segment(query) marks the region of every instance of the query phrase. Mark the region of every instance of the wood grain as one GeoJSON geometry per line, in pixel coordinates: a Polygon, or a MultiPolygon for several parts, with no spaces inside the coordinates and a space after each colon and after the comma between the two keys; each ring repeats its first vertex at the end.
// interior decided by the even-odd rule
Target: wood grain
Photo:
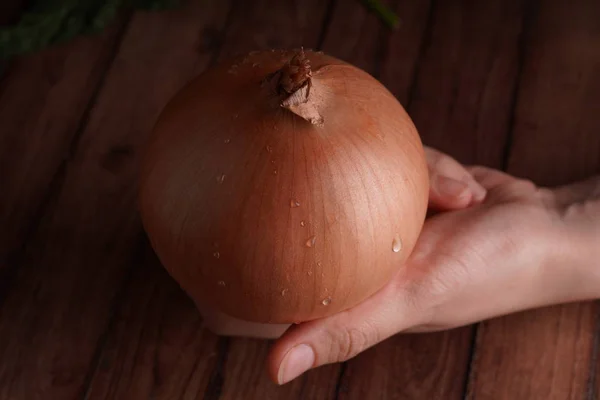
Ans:
{"type": "MultiPolygon", "coordinates": [[[[316,47],[362,67],[380,79],[409,110],[426,143],[456,156],[460,161],[500,167],[506,163],[510,172],[552,186],[600,172],[600,4],[596,0],[508,1],[386,1],[403,19],[401,30],[391,33],[356,1],[189,1],[180,10],[136,13],[128,25],[122,20],[102,35],[83,39],[16,60],[0,85],[0,399],[122,399],[282,399],[450,399],[463,397],[473,342],[473,326],[441,333],[394,336],[346,363],[321,367],[280,388],[268,381],[263,366],[270,342],[258,340],[218,338],[206,330],[193,304],[163,269],[145,239],[135,208],[137,165],[144,141],[163,105],[184,83],[219,58],[254,49],[303,46],[316,47]]],[[[600,398],[596,304],[583,303],[547,308],[491,320],[480,325],[468,388],[467,398],[518,399],[600,398]]]]}
{"type": "Polygon", "coordinates": [[[317,48],[325,22],[330,1],[318,0],[299,0],[292,2],[286,2],[274,0],[255,0],[250,2],[237,2],[234,8],[229,28],[226,33],[222,53],[223,57],[234,55],[257,50],[285,48],[297,48],[301,46],[308,48],[317,48]]]}
{"type": "MultiPolygon", "coordinates": [[[[519,38],[524,10],[521,2],[505,2],[501,1],[477,2],[444,1],[435,3],[430,11],[425,2],[399,2],[398,13],[403,16],[404,25],[400,31],[383,41],[376,35],[372,35],[374,43],[383,43],[378,58],[383,64],[372,63],[368,66],[398,98],[403,101],[421,134],[425,143],[453,155],[464,162],[484,164],[497,167],[501,167],[511,114],[512,99],[517,76],[519,38]]],[[[468,327],[447,332],[422,335],[396,336],[374,347],[348,362],[340,386],[340,398],[358,399],[374,397],[383,399],[462,398],[470,356],[472,328],[468,327]]],[[[343,42],[351,34],[345,33],[338,41],[343,42]]],[[[356,36],[364,41],[367,33],[356,36]]]]}
{"type": "Polygon", "coordinates": [[[181,294],[181,290],[161,266],[145,241],[143,247],[146,257],[140,259],[133,272],[109,330],[106,343],[103,347],[86,399],[144,398],[171,399],[194,399],[203,396],[218,359],[217,337],[203,328],[201,319],[191,301],[181,294]]]}
{"type": "MultiPolygon", "coordinates": [[[[600,3],[592,0],[579,0],[574,2],[554,1],[541,3],[531,23],[526,45],[525,58],[519,88],[508,171],[515,175],[529,178],[542,185],[554,185],[566,183],[600,172],[600,118],[598,96],[600,88],[600,31],[597,24],[600,19],[600,3]]],[[[590,303],[578,303],[525,312],[488,321],[482,325],[477,342],[476,358],[469,387],[469,399],[582,399],[587,395],[597,307],[590,303]]]]}
{"type": "Polygon", "coordinates": [[[224,385],[218,398],[223,400],[250,399],[331,399],[335,398],[336,387],[339,374],[339,367],[335,365],[325,366],[309,372],[299,379],[281,387],[275,385],[266,378],[264,365],[268,350],[263,340],[237,339],[232,340],[227,353],[227,358],[224,370],[224,385]]]}
{"type": "MultiPolygon", "coordinates": [[[[144,279],[144,270],[139,270],[126,286],[124,300],[128,310],[126,316],[110,330],[99,368],[92,381],[89,398],[111,398],[115,397],[136,398],[152,395],[158,398],[248,398],[265,399],[293,395],[297,397],[313,393],[319,398],[329,398],[335,388],[337,370],[333,370],[334,378],[319,373],[300,382],[293,387],[278,388],[266,376],[265,359],[270,343],[266,341],[219,338],[201,329],[198,313],[181,291],[172,290],[173,281],[164,274],[153,273],[153,279],[144,279]],[[160,332],[172,313],[194,326],[183,326],[173,333],[172,342],[166,344],[157,333],[144,340],[144,332],[160,332]],[[173,298],[182,297],[176,302],[164,296],[158,299],[140,301],[138,297],[141,291],[146,299],[152,291],[160,293],[170,293],[173,298]],[[181,358],[168,364],[156,355],[167,356],[168,352],[179,353],[181,358]],[[145,353],[150,361],[142,363],[135,359],[145,353]],[[192,332],[201,332],[202,337],[192,338],[188,336],[192,332]],[[161,309],[159,317],[149,310],[161,309]],[[123,367],[128,374],[123,377],[123,367]],[[139,349],[132,353],[131,348],[139,349]]],[[[227,14],[227,28],[218,34],[220,47],[216,56],[220,58],[257,49],[306,45],[317,41],[326,11],[326,3],[312,0],[295,5],[287,2],[260,1],[241,4],[227,14]]],[[[156,60],[145,60],[149,64],[155,64],[159,59],[171,57],[174,51],[190,53],[190,59],[194,58],[195,44],[181,37],[181,33],[160,45],[175,47],[176,42],[178,50],[154,49],[156,60]]],[[[191,19],[181,20],[181,14],[171,20],[183,31],[198,30],[198,15],[202,9],[186,10],[191,19]]],[[[191,62],[177,63],[177,69],[170,72],[159,70],[153,71],[173,77],[174,71],[192,78],[191,70],[184,69],[191,62]]],[[[147,21],[143,23],[136,18],[132,23],[132,30],[141,23],[140,32],[155,32],[156,22],[147,21]]],[[[125,53],[128,36],[121,52],[127,54],[128,62],[135,63],[141,55],[125,53]]],[[[142,42],[138,36],[131,44],[142,42]]],[[[216,29],[204,29],[216,33],[216,29]]],[[[151,269],[163,267],[152,265],[151,269]]]]}
{"type": "MultiPolygon", "coordinates": [[[[401,41],[409,53],[402,56],[403,65],[414,66],[420,43],[420,36],[425,28],[424,24],[427,18],[428,2],[408,1],[396,10],[395,4],[390,0],[381,2],[400,14],[405,21],[401,30],[393,35],[374,14],[369,12],[359,1],[351,2],[335,2],[330,22],[323,38],[322,49],[327,53],[353,64],[378,78],[381,73],[381,62],[387,46],[393,37],[401,41]]],[[[410,79],[405,76],[398,79],[410,79]]]]}
{"type": "MultiPolygon", "coordinates": [[[[26,239],[30,226],[35,223],[54,180],[60,180],[59,171],[69,153],[72,141],[78,136],[80,127],[86,117],[86,111],[90,105],[112,59],[124,23],[121,19],[101,35],[88,38],[80,38],[66,45],[57,46],[33,55],[17,58],[13,61],[5,79],[0,86],[0,181],[2,196],[0,203],[0,270],[13,264],[26,239]]],[[[0,288],[7,284],[8,277],[3,277],[0,288]]]]}
{"type": "MultiPolygon", "coordinates": [[[[215,2],[192,2],[187,9],[165,12],[138,13],[130,25],[83,133],[65,169],[64,183],[49,207],[27,246],[25,259],[0,311],[0,398],[46,398],[67,399],[83,395],[92,361],[98,358],[96,348],[105,340],[113,307],[126,302],[126,295],[117,295],[133,263],[140,262],[137,249],[142,234],[135,207],[136,194],[137,162],[140,147],[167,99],[193,74],[205,67],[214,58],[215,50],[206,38],[206,27],[222,28],[229,9],[228,3],[215,2]]],[[[135,333],[136,324],[128,331],[120,334],[126,338],[135,333]]],[[[152,374],[152,365],[140,363],[139,367],[152,374]]],[[[113,379],[122,379],[116,370],[112,375],[113,379]]]]}
{"type": "Polygon", "coordinates": [[[468,164],[480,164],[500,168],[503,164],[504,149],[509,133],[520,59],[520,42],[527,0],[473,2],[456,0],[437,3],[433,15],[432,30],[418,72],[416,83],[410,100],[409,111],[423,137],[425,144],[441,150],[468,164]]]}

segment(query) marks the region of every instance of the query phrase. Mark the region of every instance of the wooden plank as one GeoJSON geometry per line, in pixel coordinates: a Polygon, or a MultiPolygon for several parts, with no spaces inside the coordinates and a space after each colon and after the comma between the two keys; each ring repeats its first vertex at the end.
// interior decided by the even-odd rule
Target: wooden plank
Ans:
{"type": "MultiPolygon", "coordinates": [[[[501,166],[511,115],[512,98],[518,71],[518,47],[524,9],[523,2],[487,1],[486,2],[438,1],[430,15],[424,2],[399,2],[399,13],[403,18],[408,33],[404,35],[402,30],[392,36],[382,51],[384,63],[381,67],[381,80],[407,107],[426,144],[451,154],[463,162],[480,163],[497,167],[501,166]],[[422,31],[429,16],[431,27],[427,34],[422,31]],[[419,43],[424,35],[425,40],[421,56],[419,43]],[[415,66],[418,62],[415,81],[413,81],[415,66]]],[[[377,398],[462,398],[468,368],[472,338],[472,327],[467,327],[446,332],[392,337],[348,362],[340,386],[340,398],[359,399],[368,398],[375,393],[377,398]]],[[[345,33],[338,40],[343,41],[351,35],[345,33]]],[[[358,35],[362,40],[367,34],[358,35]]]]}
{"type": "Polygon", "coordinates": [[[108,334],[107,343],[103,350],[86,399],[141,398],[165,398],[190,399],[200,397],[204,392],[211,374],[217,362],[217,337],[203,328],[201,319],[192,302],[181,293],[181,289],[164,270],[147,244],[143,245],[146,255],[135,268],[132,279],[108,334]]]}
{"type": "Polygon", "coordinates": [[[229,28],[226,33],[222,57],[226,57],[257,50],[284,48],[297,48],[301,46],[308,48],[313,48],[317,47],[326,17],[330,1],[308,0],[301,0],[290,3],[274,0],[254,0],[252,1],[236,3],[229,28]]]}
{"type": "MultiPolygon", "coordinates": [[[[277,387],[269,381],[264,368],[265,358],[269,345],[268,341],[219,338],[201,329],[198,313],[181,290],[174,290],[172,280],[163,272],[159,273],[153,270],[162,268],[157,262],[136,271],[126,288],[123,300],[123,310],[107,337],[107,342],[89,391],[89,398],[145,398],[151,393],[159,398],[196,398],[205,393],[205,398],[271,398],[281,394],[277,387]],[[173,329],[172,340],[166,343],[156,334],[150,334],[150,339],[144,340],[144,332],[162,332],[171,315],[178,315],[182,325],[173,329]],[[157,357],[156,353],[165,357],[170,352],[180,355],[168,363],[157,357]],[[147,278],[147,267],[152,269],[152,278],[147,278]],[[190,333],[199,330],[198,337],[190,338],[190,333]],[[159,316],[153,312],[159,308],[159,316]],[[161,293],[170,293],[169,297],[161,293]],[[149,361],[141,361],[140,357],[149,361]]],[[[257,49],[279,47],[293,47],[317,42],[322,21],[325,17],[327,3],[313,0],[299,4],[271,1],[259,1],[239,4],[229,15],[227,27],[219,41],[222,45],[219,52],[220,58],[257,49]]],[[[335,378],[327,377],[316,382],[315,378],[302,382],[291,390],[287,387],[283,392],[319,398],[328,397],[335,388],[335,378]],[[326,382],[334,382],[330,389],[326,382]]],[[[186,30],[197,29],[198,9],[191,12],[191,20],[173,19],[170,23],[187,26],[186,30]]],[[[181,39],[177,44],[180,52],[194,52],[195,44],[181,39]]],[[[156,49],[156,57],[169,57],[162,49],[156,49]]],[[[143,31],[153,29],[149,21],[143,31]]],[[[166,79],[173,74],[162,70],[166,79]]],[[[179,64],[180,74],[185,66],[179,64]]]]}
{"type": "MultiPolygon", "coordinates": [[[[113,309],[125,303],[125,293],[118,295],[126,276],[141,283],[149,278],[143,264],[131,275],[131,263],[142,263],[138,252],[144,250],[143,237],[135,207],[138,151],[164,104],[189,78],[207,65],[215,56],[213,29],[222,30],[229,8],[228,2],[216,1],[190,2],[187,8],[173,11],[138,13],[131,23],[74,154],[66,166],[64,182],[27,247],[26,257],[0,311],[0,398],[30,398],[42,393],[44,398],[61,399],[82,396],[90,379],[101,393],[100,377],[114,385],[121,378],[118,365],[132,353],[120,353],[115,365],[94,350],[104,341],[113,309]],[[104,359],[104,376],[92,376],[89,371],[96,359],[104,359]]],[[[203,342],[196,368],[210,361],[211,341],[203,342]]],[[[132,339],[132,346],[144,346],[130,336],[139,333],[139,321],[118,334],[132,339]]],[[[154,376],[151,363],[140,363],[148,377],[154,376]]],[[[143,304],[146,287],[140,287],[135,302],[143,304]]],[[[117,394],[130,393],[131,387],[121,385],[117,394]]],[[[178,336],[176,345],[185,350],[187,343],[178,336]]],[[[146,388],[136,387],[135,393],[145,393],[146,388]]],[[[169,294],[169,285],[160,289],[169,294]]],[[[112,339],[120,344],[126,339],[112,339]]],[[[154,387],[156,382],[144,381],[154,387]]],[[[170,383],[163,375],[163,382],[170,383]]]]}
{"type": "MultiPolygon", "coordinates": [[[[238,54],[259,49],[286,48],[296,48],[302,46],[306,48],[317,48],[327,16],[330,1],[316,0],[305,0],[293,2],[285,2],[274,0],[258,0],[238,4],[234,11],[223,48],[222,57],[238,54]]],[[[339,373],[336,366],[325,367],[322,371],[310,373],[292,384],[282,387],[278,387],[270,381],[266,373],[265,363],[270,343],[264,340],[233,338],[223,339],[224,363],[212,386],[207,389],[207,398],[232,399],[246,398],[255,399],[285,398],[290,399],[319,398],[330,398],[334,396],[337,377],[339,373]]]]}
{"type": "MultiPolygon", "coordinates": [[[[360,1],[348,2],[336,2],[329,25],[323,40],[322,50],[329,54],[351,63],[378,78],[381,74],[382,63],[386,48],[392,40],[400,40],[407,48],[408,54],[404,55],[404,65],[414,66],[414,61],[417,57],[421,36],[427,16],[428,2],[421,4],[415,1],[401,2],[406,4],[395,6],[390,0],[380,1],[394,11],[400,13],[404,21],[401,30],[393,35],[377,17],[363,6],[360,1]]],[[[402,76],[400,80],[410,80],[410,77],[402,76]]]]}
{"type": "MultiPolygon", "coordinates": [[[[519,90],[508,170],[512,174],[529,178],[542,185],[562,184],[600,172],[600,115],[599,111],[600,75],[600,31],[597,24],[600,19],[600,3],[594,0],[578,0],[573,2],[560,1],[542,2],[531,24],[519,90]]],[[[468,397],[478,399],[579,399],[587,395],[597,307],[590,302],[550,307],[486,321],[480,330],[468,397]]]]}
{"type": "Polygon", "coordinates": [[[466,164],[482,164],[498,168],[503,167],[504,157],[503,148],[507,141],[519,66],[519,43],[523,26],[527,0],[473,2],[461,0],[438,2],[433,18],[433,28],[430,39],[418,72],[418,79],[410,101],[409,111],[421,133],[426,144],[446,152],[466,164]]]}
{"type": "Polygon", "coordinates": [[[234,339],[229,346],[225,368],[223,389],[218,398],[222,400],[251,399],[335,399],[336,386],[340,367],[333,365],[311,371],[301,378],[287,385],[279,387],[275,385],[266,377],[264,365],[268,351],[268,347],[265,341],[249,339],[234,339]]]}
{"type": "MultiPolygon", "coordinates": [[[[71,143],[77,136],[79,127],[113,57],[124,21],[120,20],[98,36],[78,39],[66,45],[59,46],[28,56],[15,59],[0,87],[0,181],[2,197],[0,204],[0,270],[12,265],[21,250],[30,227],[36,223],[36,215],[52,185],[65,158],[69,154],[71,143]]],[[[0,289],[8,283],[8,277],[3,275],[0,289]]]]}

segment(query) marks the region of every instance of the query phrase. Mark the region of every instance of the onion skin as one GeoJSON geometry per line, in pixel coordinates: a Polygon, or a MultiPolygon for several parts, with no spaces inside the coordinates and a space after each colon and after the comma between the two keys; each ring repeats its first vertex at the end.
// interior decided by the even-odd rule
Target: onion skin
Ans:
{"type": "Polygon", "coordinates": [[[385,87],[364,71],[332,57],[306,50],[311,75],[303,76],[311,85],[305,111],[292,110],[279,73],[299,51],[263,51],[223,62],[196,78],[171,100],[160,115],[145,154],[140,183],[140,209],[143,225],[162,264],[193,300],[242,320],[266,323],[295,323],[328,316],[359,304],[384,286],[402,267],[414,247],[426,215],[429,185],[427,167],[419,134],[403,107],[385,87]]]}

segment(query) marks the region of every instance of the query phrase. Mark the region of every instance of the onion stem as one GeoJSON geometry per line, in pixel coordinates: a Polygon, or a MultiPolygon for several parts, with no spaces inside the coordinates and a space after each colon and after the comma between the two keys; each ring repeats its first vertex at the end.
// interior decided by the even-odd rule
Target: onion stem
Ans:
{"type": "Polygon", "coordinates": [[[284,92],[288,94],[292,94],[294,93],[306,84],[310,82],[311,72],[310,63],[304,52],[302,47],[280,71],[278,85],[279,92],[284,92]]]}

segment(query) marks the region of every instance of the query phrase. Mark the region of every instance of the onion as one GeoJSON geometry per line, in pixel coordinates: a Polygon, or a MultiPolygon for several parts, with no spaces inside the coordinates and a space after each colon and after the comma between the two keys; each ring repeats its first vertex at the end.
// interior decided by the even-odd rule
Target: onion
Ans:
{"type": "Polygon", "coordinates": [[[261,51],[223,62],[192,81],[168,103],[158,119],[145,156],[140,185],[140,210],[143,224],[153,247],[165,268],[197,304],[207,304],[222,313],[244,320],[265,323],[295,323],[327,316],[355,306],[383,287],[399,271],[412,250],[424,222],[428,197],[428,174],[420,136],[403,107],[386,88],[366,72],[326,54],[301,50],[287,51],[261,51]]]}

